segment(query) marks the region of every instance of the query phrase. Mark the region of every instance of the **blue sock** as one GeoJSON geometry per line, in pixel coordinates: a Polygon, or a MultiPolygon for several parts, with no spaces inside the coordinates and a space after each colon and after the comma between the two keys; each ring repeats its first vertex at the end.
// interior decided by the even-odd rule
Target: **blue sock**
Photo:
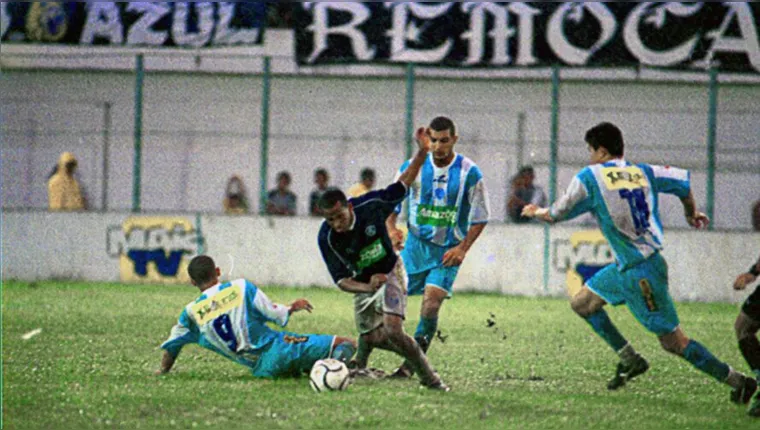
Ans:
{"type": "Polygon", "coordinates": [[[585,319],[591,326],[594,331],[616,352],[620,351],[628,343],[609,318],[606,312],[602,309],[587,317],[585,319]]]}
{"type": "Polygon", "coordinates": [[[427,348],[434,337],[437,329],[438,318],[429,318],[421,317],[415,332],[414,337],[416,339],[420,339],[424,338],[426,341],[426,345],[423,346],[423,351],[424,349],[426,353],[427,348]]]}
{"type": "Polygon", "coordinates": [[[352,358],[355,352],[355,348],[352,344],[348,342],[344,342],[336,346],[333,351],[331,358],[333,358],[346,363],[352,358]]]}
{"type": "Polygon", "coordinates": [[[693,340],[691,340],[683,352],[683,357],[698,369],[708,374],[720,382],[724,382],[729,375],[730,367],[716,358],[707,348],[693,340]]]}

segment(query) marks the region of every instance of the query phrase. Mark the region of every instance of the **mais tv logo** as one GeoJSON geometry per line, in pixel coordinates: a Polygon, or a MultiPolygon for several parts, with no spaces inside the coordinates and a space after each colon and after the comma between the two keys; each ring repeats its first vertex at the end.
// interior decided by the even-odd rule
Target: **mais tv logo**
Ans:
{"type": "Polygon", "coordinates": [[[553,266],[556,270],[566,274],[566,280],[568,292],[571,297],[578,293],[585,282],[604,267],[615,261],[614,255],[605,238],[599,230],[574,232],[569,239],[554,240],[553,266]]]}
{"type": "Polygon", "coordinates": [[[188,283],[189,279],[186,269],[190,259],[195,256],[205,241],[201,234],[196,230],[191,222],[183,218],[153,217],[133,217],[127,219],[122,225],[109,227],[107,233],[107,251],[109,256],[119,259],[121,281],[130,281],[168,283],[188,283]]]}

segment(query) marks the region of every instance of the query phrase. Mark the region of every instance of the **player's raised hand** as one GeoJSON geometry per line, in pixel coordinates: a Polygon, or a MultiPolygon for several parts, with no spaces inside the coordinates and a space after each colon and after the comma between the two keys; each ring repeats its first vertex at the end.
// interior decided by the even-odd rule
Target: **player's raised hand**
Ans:
{"type": "Polygon", "coordinates": [[[709,217],[705,214],[701,212],[697,211],[693,216],[687,216],[686,219],[689,225],[695,228],[699,229],[707,227],[709,225],[710,221],[709,217]]]}
{"type": "Polygon", "coordinates": [[[431,148],[431,144],[429,134],[429,130],[424,127],[419,127],[415,135],[415,139],[417,143],[420,150],[427,152],[429,152],[431,148]]]}
{"type": "Polygon", "coordinates": [[[757,279],[757,277],[751,273],[745,273],[738,276],[733,284],[733,288],[738,291],[738,290],[742,290],[746,288],[746,287],[757,279]]]}
{"type": "Polygon", "coordinates": [[[295,301],[290,305],[290,314],[294,313],[298,311],[305,310],[310,313],[313,309],[313,307],[308,300],[304,299],[299,299],[295,301]]]}

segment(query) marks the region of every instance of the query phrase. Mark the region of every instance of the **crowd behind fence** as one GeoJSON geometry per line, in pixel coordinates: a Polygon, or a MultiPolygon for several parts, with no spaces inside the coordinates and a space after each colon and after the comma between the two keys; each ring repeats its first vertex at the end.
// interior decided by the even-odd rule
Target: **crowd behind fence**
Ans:
{"type": "MultiPolygon", "coordinates": [[[[239,175],[245,185],[251,214],[263,212],[266,192],[274,188],[277,173],[289,171],[297,200],[297,215],[306,216],[316,168],[328,170],[331,184],[346,188],[359,180],[359,172],[368,166],[377,172],[377,187],[390,181],[410,150],[411,131],[441,113],[452,117],[460,128],[461,142],[457,149],[480,164],[488,184],[494,221],[507,221],[505,205],[511,179],[521,166],[533,165],[537,181],[549,194],[558,195],[588,158],[582,141],[585,128],[603,120],[618,123],[626,135],[629,158],[636,161],[678,165],[692,170],[692,180],[703,209],[714,209],[717,229],[749,229],[751,205],[760,198],[760,108],[752,100],[759,86],[680,83],[552,82],[537,80],[417,78],[413,70],[404,77],[369,78],[275,75],[270,73],[243,75],[179,74],[138,70],[134,73],[110,72],[42,72],[8,71],[2,82],[3,209],[47,209],[46,179],[61,153],[69,150],[79,158],[78,174],[91,210],[199,212],[222,212],[225,186],[231,175],[239,175]]],[[[665,225],[682,226],[680,218],[665,213],[665,225]]]]}

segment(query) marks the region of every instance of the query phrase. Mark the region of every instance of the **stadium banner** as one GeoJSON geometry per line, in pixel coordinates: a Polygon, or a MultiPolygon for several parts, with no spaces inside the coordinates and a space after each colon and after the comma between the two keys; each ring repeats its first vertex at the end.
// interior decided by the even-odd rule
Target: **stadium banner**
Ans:
{"type": "Polygon", "coordinates": [[[266,24],[266,1],[250,2],[1,2],[0,7],[1,39],[3,43],[53,43],[89,46],[94,45],[168,47],[198,48],[237,45],[261,45],[266,24]]]}
{"type": "Polygon", "coordinates": [[[582,230],[570,233],[569,238],[555,238],[552,242],[552,269],[557,272],[565,274],[568,297],[573,297],[579,292],[586,281],[606,266],[615,262],[615,257],[609,245],[600,230],[582,230]]]}
{"type": "Polygon", "coordinates": [[[110,226],[107,231],[106,244],[108,256],[119,260],[120,281],[127,282],[178,283],[186,284],[190,282],[187,272],[188,264],[205,242],[203,237],[190,221],[183,217],[130,217],[124,221],[122,225],[110,226]]]}
{"type": "Polygon", "coordinates": [[[410,63],[460,68],[471,67],[491,68],[565,66],[574,67],[653,67],[679,69],[705,69],[712,65],[722,71],[760,73],[760,42],[758,38],[760,3],[751,2],[420,2],[299,2],[294,11],[297,62],[302,65],[322,65],[342,63],[410,63]]]}

